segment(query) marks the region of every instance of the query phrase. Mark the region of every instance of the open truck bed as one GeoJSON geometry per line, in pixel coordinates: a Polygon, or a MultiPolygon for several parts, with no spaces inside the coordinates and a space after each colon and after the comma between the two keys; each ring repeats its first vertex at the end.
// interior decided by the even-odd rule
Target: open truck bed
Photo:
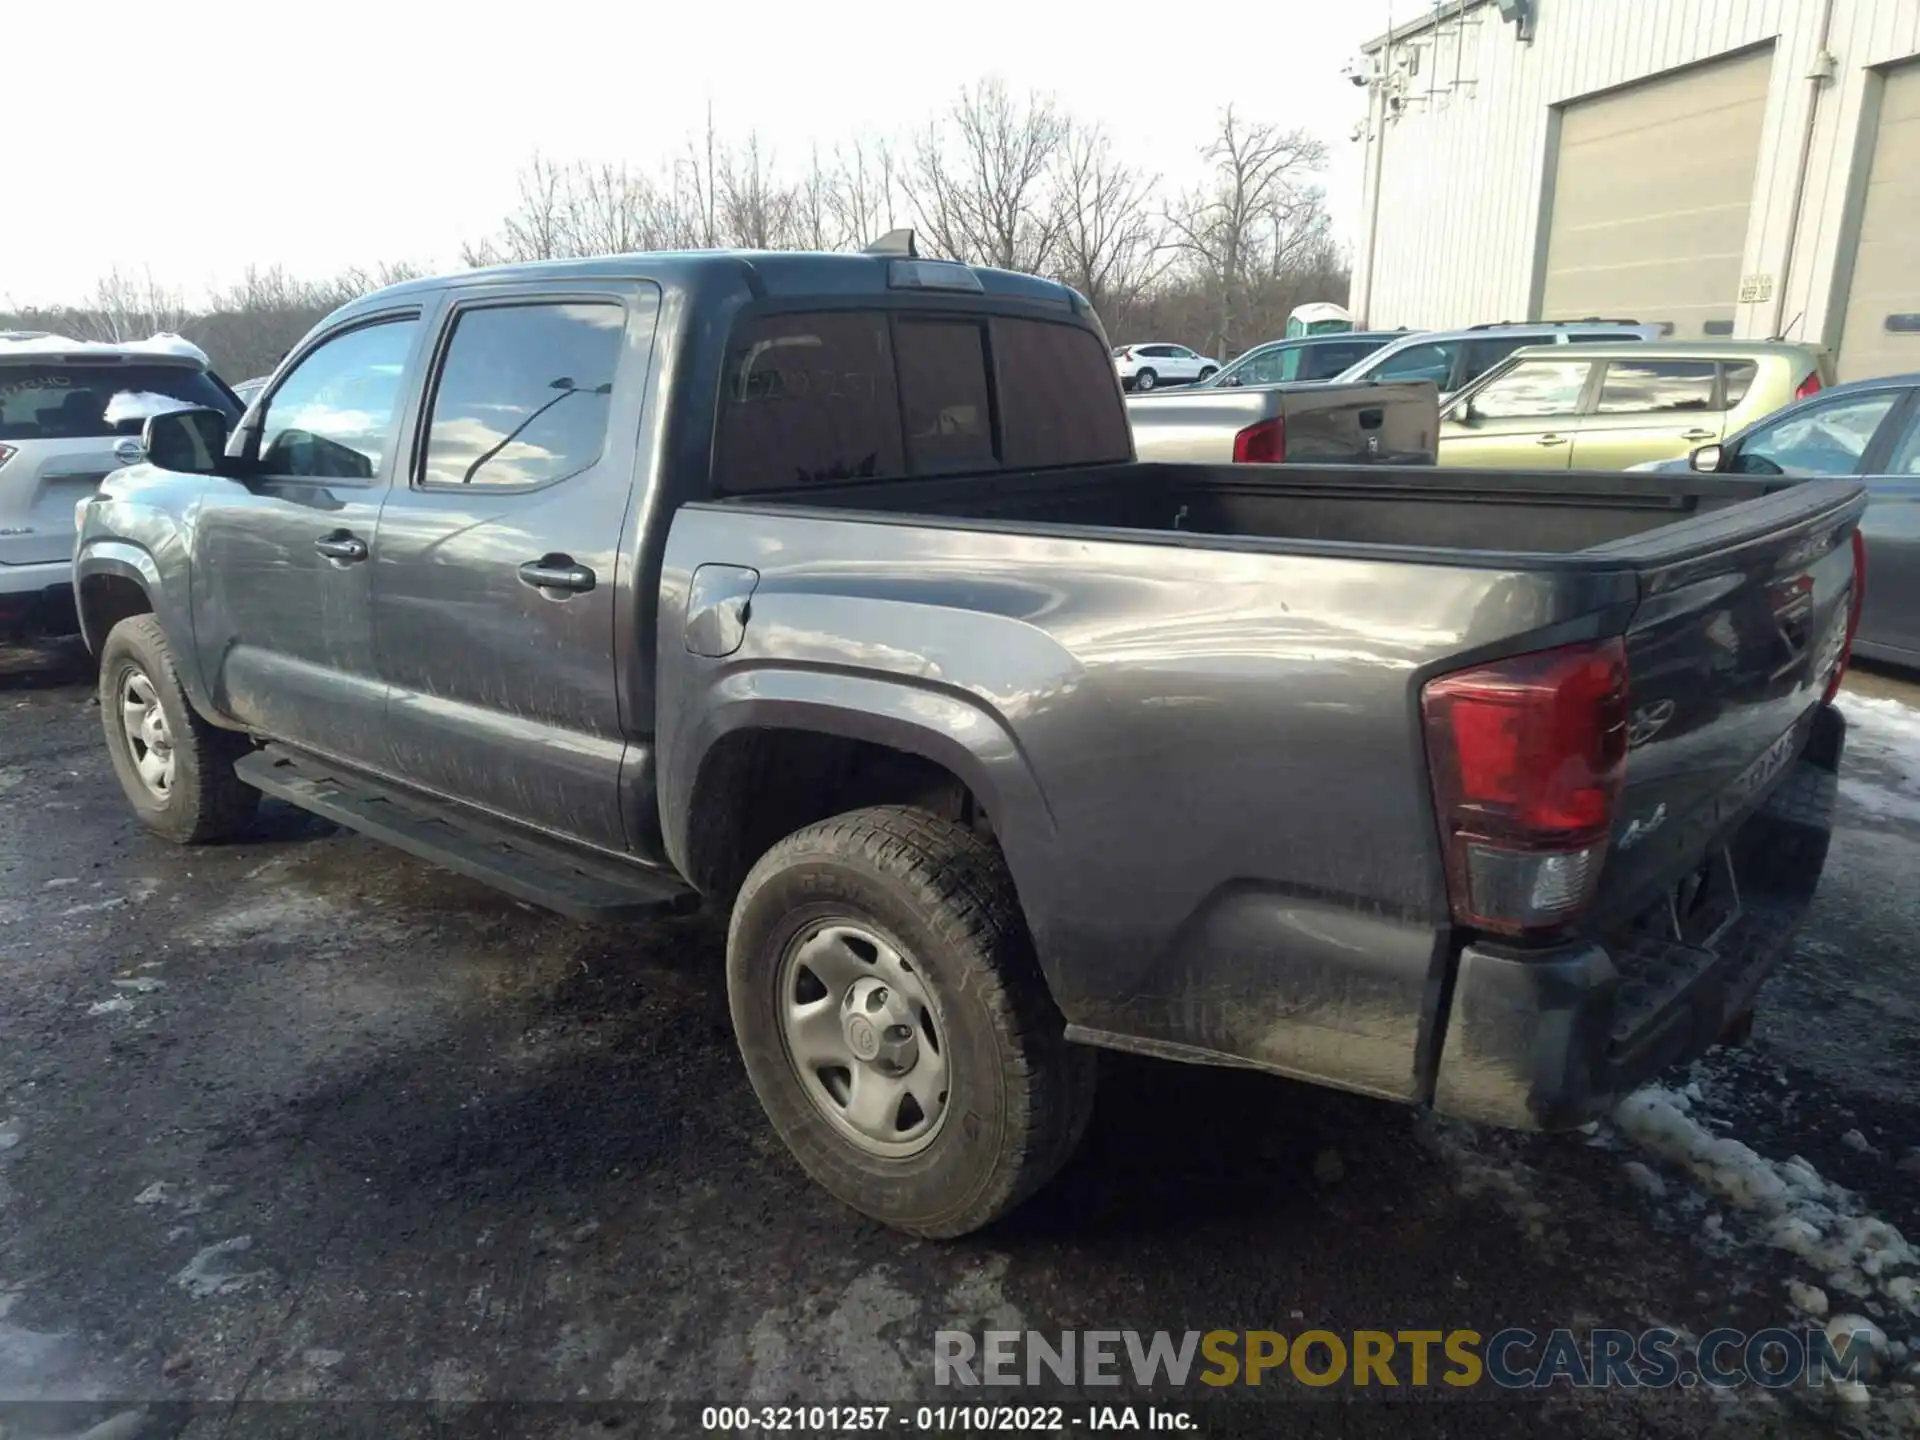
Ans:
{"type": "MultiPolygon", "coordinates": [[[[676,519],[666,567],[670,590],[708,556],[754,564],[759,576],[741,649],[716,667],[662,641],[663,686],[690,702],[659,734],[667,834],[684,834],[691,748],[707,745],[705,708],[874,687],[861,701],[919,728],[916,744],[974,786],[1013,871],[1053,992],[1077,1037],[1130,1049],[1256,1066],[1515,1125],[1573,1124],[1683,1049],[1708,1044],[1743,1011],[1817,873],[1752,860],[1717,928],[1700,917],[1724,900],[1726,854],[1811,855],[1824,821],[1762,816],[1782,784],[1802,803],[1830,791],[1840,718],[1821,703],[1843,652],[1855,574],[1848,536],[1865,502],[1857,484],[1589,473],[1132,464],[1063,472],[836,485],[686,507],[676,519]],[[1446,792],[1436,685],[1543,654],[1612,656],[1623,676],[1612,719],[1622,754],[1601,829],[1560,872],[1541,870],[1527,882],[1553,902],[1515,920],[1480,915],[1470,894],[1478,801],[1446,792]]],[[[1520,852],[1552,847],[1551,836],[1506,838],[1520,852]]]]}

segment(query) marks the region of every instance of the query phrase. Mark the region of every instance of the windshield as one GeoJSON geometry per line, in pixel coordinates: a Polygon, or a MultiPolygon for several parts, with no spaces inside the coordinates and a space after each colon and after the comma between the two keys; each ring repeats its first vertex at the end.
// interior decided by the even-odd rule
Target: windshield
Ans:
{"type": "Polygon", "coordinates": [[[0,365],[0,441],[102,438],[140,433],[146,417],[188,407],[209,407],[237,420],[239,413],[225,391],[204,372],[191,366],[159,364],[29,364],[0,365]]]}

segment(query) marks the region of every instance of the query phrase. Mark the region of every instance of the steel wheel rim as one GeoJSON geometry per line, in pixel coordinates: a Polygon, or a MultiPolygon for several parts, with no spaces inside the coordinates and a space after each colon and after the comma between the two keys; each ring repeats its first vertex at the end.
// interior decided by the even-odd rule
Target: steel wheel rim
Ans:
{"type": "Polygon", "coordinates": [[[154,684],[144,671],[136,666],[126,670],[119,688],[121,725],[136,774],[145,789],[157,799],[164,801],[171,797],[176,771],[176,755],[169,725],[154,684]]]}
{"type": "Polygon", "coordinates": [[[921,1152],[937,1138],[950,1109],[949,1040],[938,1000],[902,947],[863,922],[836,918],[810,923],[787,943],[776,974],[776,998],[784,1053],[804,1092],[832,1127],[860,1150],[880,1158],[901,1159],[921,1152]]]}

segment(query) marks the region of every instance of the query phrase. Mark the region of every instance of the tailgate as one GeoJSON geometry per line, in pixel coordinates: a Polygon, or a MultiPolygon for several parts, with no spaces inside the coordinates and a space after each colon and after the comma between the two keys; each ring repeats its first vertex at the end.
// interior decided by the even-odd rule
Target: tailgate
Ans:
{"type": "Polygon", "coordinates": [[[1865,504],[1865,491],[1853,482],[1825,481],[1800,484],[1665,532],[1684,539],[1683,554],[1656,556],[1661,532],[1589,551],[1633,559],[1640,572],[1641,597],[1626,634],[1629,690],[1627,764],[1595,918],[1620,920],[1637,914],[1703,870],[1734,827],[1760,803],[1798,757],[1824,694],[1843,660],[1856,583],[1853,536],[1865,504]]]}
{"type": "Polygon", "coordinates": [[[1406,382],[1367,384],[1301,383],[1280,387],[1285,440],[1284,459],[1287,463],[1376,463],[1430,465],[1436,462],[1438,427],[1438,392],[1434,382],[1406,382]]]}

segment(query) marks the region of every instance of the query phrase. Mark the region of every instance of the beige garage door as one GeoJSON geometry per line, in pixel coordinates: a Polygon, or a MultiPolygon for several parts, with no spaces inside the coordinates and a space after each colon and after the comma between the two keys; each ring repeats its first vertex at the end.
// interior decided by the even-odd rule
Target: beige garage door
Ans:
{"type": "Polygon", "coordinates": [[[1766,51],[1705,65],[1567,106],[1562,117],[1555,168],[1540,319],[1575,319],[1590,316],[1670,323],[1677,338],[1701,337],[1708,322],[1734,319],[1772,54],[1766,51]]]}
{"type": "Polygon", "coordinates": [[[1840,379],[1855,379],[1920,370],[1920,64],[1910,64],[1885,76],[1860,231],[1845,306],[1837,368],[1840,379]]]}

